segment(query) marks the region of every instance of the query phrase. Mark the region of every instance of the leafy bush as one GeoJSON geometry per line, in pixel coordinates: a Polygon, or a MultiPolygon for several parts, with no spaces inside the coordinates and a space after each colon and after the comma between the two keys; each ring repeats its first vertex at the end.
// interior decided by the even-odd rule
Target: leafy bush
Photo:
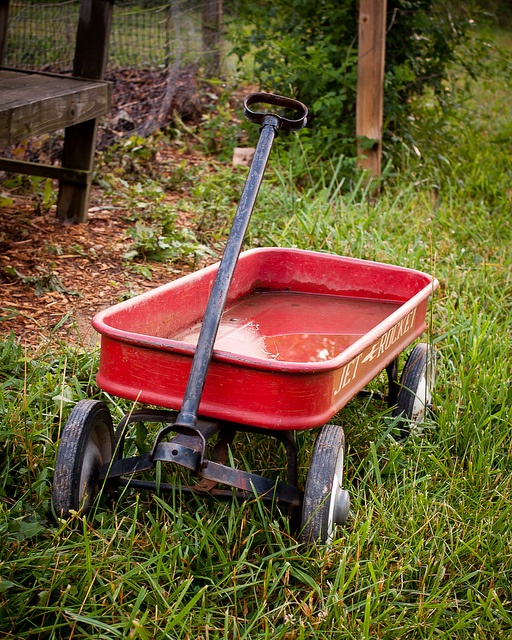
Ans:
{"type": "MultiPolygon", "coordinates": [[[[353,0],[269,0],[259,3],[243,2],[243,22],[251,21],[252,27],[243,29],[237,28],[232,35],[235,53],[241,58],[251,54],[254,58],[254,73],[262,88],[295,96],[305,102],[310,109],[310,122],[315,128],[315,143],[327,158],[331,149],[353,156],[355,152],[355,113],[357,82],[357,2],[353,0]]],[[[468,39],[469,29],[473,23],[468,5],[453,10],[445,0],[388,0],[387,19],[385,91],[385,128],[390,135],[407,129],[411,98],[430,88],[444,105],[449,99],[442,84],[450,64],[458,60],[467,70],[473,63],[472,57],[457,58],[457,47],[468,39]]]]}

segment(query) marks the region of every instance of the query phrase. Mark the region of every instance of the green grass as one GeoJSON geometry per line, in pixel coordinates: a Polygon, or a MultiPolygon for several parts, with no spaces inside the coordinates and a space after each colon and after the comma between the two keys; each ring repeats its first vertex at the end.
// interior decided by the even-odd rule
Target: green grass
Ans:
{"type": "MultiPolygon", "coordinates": [[[[183,498],[177,493],[166,498],[126,491],[116,500],[100,501],[93,517],[57,523],[49,513],[52,472],[59,435],[71,407],[82,397],[99,396],[107,401],[116,420],[129,407],[95,388],[97,353],[51,340],[35,354],[21,347],[13,336],[0,343],[0,434],[2,438],[0,496],[0,634],[7,638],[181,638],[228,639],[449,638],[471,639],[508,638],[512,633],[512,534],[510,413],[512,402],[511,337],[512,261],[510,145],[504,139],[511,119],[509,79],[493,93],[487,82],[478,85],[463,111],[444,122],[427,104],[418,115],[421,158],[404,160],[404,170],[387,169],[380,194],[373,197],[362,181],[347,181],[342,160],[321,173],[298,147],[292,164],[300,170],[301,190],[297,189],[296,172],[278,143],[252,222],[248,244],[278,244],[346,254],[421,269],[434,274],[442,283],[429,312],[429,337],[440,354],[435,403],[438,410],[421,435],[399,444],[389,435],[390,421],[382,402],[366,398],[353,400],[336,418],[345,428],[348,447],[347,486],[351,493],[353,514],[330,548],[300,548],[285,516],[255,500],[244,503],[183,498]]],[[[197,201],[219,202],[223,226],[241,180],[230,171],[210,167],[197,177],[197,201]]],[[[252,466],[280,466],[267,445],[252,446],[242,439],[240,455],[252,466]]],[[[314,434],[308,431],[299,435],[302,479],[306,472],[314,434]]],[[[204,239],[215,222],[210,208],[198,210],[198,231],[204,239]]]]}

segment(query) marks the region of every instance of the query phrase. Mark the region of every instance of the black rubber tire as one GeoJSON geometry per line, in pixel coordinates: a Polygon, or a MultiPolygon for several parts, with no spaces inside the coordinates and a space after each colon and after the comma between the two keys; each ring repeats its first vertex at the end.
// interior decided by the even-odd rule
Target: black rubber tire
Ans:
{"type": "Polygon", "coordinates": [[[335,525],[344,523],[348,517],[350,505],[349,493],[342,487],[345,443],[343,428],[337,425],[328,424],[322,428],[315,443],[306,482],[302,512],[302,530],[300,536],[300,541],[308,545],[318,543],[327,544],[331,542],[335,529],[335,525]]]}
{"type": "Polygon", "coordinates": [[[434,385],[437,366],[436,365],[437,359],[435,350],[432,346],[425,343],[418,343],[411,352],[403,369],[400,382],[400,387],[397,398],[397,403],[392,413],[393,417],[401,417],[400,431],[403,438],[408,436],[412,426],[420,425],[424,421],[426,413],[432,407],[432,393],[434,385]]]}
{"type": "Polygon", "coordinates": [[[82,400],[74,407],[63,429],[56,459],[52,493],[52,504],[57,517],[68,518],[75,512],[79,511],[83,514],[88,512],[100,488],[98,479],[100,468],[112,460],[114,449],[114,435],[111,415],[106,405],[102,402],[95,400],[82,400]]]}

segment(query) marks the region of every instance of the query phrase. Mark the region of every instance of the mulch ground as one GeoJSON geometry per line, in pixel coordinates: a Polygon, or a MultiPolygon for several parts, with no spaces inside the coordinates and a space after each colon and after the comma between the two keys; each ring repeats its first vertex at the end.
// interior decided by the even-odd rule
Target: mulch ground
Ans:
{"type": "MultiPolygon", "coordinates": [[[[26,344],[35,346],[57,338],[78,342],[94,342],[97,338],[91,326],[91,318],[97,312],[125,298],[167,282],[190,270],[187,265],[151,263],[152,279],[132,271],[122,257],[129,243],[126,231],[133,223],[126,219],[128,211],[118,208],[97,185],[92,192],[88,222],[80,225],[65,225],[55,219],[55,207],[42,214],[35,193],[4,193],[12,202],[0,209],[0,338],[12,332],[26,344]]],[[[164,124],[177,112],[183,120],[196,121],[205,105],[205,93],[199,90],[192,67],[173,79],[176,84],[166,114],[159,109],[169,79],[164,72],[125,69],[111,72],[109,78],[114,84],[112,110],[101,126],[98,137],[98,148],[103,149],[124,136],[150,132],[148,124],[158,114],[164,124]]],[[[62,141],[57,138],[43,143],[31,141],[22,148],[26,160],[53,162],[59,155],[62,141]]],[[[174,150],[168,149],[156,156],[153,172],[168,171],[174,150]]],[[[176,149],[176,162],[198,162],[197,156],[188,158],[176,149]]]]}
{"type": "Polygon", "coordinates": [[[151,265],[152,277],[150,281],[145,277],[132,271],[122,257],[128,246],[126,230],[131,223],[125,219],[126,211],[111,207],[100,190],[95,189],[91,201],[88,223],[78,225],[64,225],[56,219],[54,207],[45,215],[34,217],[34,204],[31,196],[16,196],[14,205],[2,209],[0,219],[0,336],[14,332],[23,342],[34,346],[44,343],[53,337],[88,343],[96,339],[91,326],[91,318],[97,312],[123,299],[174,279],[187,269],[182,265],[170,265],[155,263],[151,265]]]}

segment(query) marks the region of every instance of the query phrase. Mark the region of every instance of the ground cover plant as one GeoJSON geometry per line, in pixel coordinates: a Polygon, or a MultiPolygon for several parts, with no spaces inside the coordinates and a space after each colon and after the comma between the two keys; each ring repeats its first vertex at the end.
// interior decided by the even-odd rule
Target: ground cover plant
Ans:
{"type": "MultiPolygon", "coordinates": [[[[392,437],[393,422],[384,404],[373,398],[357,399],[335,418],[345,428],[347,443],[347,486],[352,496],[352,514],[329,548],[301,548],[286,517],[257,500],[217,502],[131,492],[99,501],[89,518],[78,515],[68,522],[54,520],[50,511],[51,478],[59,435],[71,407],[83,397],[105,398],[116,419],[131,406],[101,393],[96,387],[97,351],[55,338],[35,352],[13,336],[4,335],[0,344],[0,431],[3,443],[0,455],[0,633],[7,638],[277,638],[289,640],[304,638],[508,638],[512,632],[511,477],[510,413],[512,368],[510,358],[512,281],[510,80],[488,77],[474,86],[471,98],[453,115],[440,114],[427,102],[416,105],[417,151],[386,169],[378,196],[359,178],[347,181],[343,157],[317,171],[297,137],[292,155],[276,146],[268,179],[261,191],[247,244],[277,244],[345,254],[421,269],[435,275],[442,284],[431,305],[428,338],[440,353],[434,417],[403,444],[392,437]]],[[[241,179],[229,169],[197,166],[188,207],[196,212],[194,240],[216,251],[221,240],[210,205],[216,201],[224,223],[233,212],[241,179]]],[[[241,443],[241,455],[250,466],[278,468],[281,464],[263,443],[241,443]]],[[[315,433],[304,432],[299,437],[303,478],[315,433]]],[[[155,225],[161,234],[172,211],[157,208],[155,225]]],[[[136,221],[152,224],[139,206],[136,221]]],[[[139,254],[126,260],[146,267],[139,254]]],[[[510,37],[503,35],[503,46],[510,46],[510,37]]],[[[136,197],[143,203],[144,189],[136,197]]]]}

